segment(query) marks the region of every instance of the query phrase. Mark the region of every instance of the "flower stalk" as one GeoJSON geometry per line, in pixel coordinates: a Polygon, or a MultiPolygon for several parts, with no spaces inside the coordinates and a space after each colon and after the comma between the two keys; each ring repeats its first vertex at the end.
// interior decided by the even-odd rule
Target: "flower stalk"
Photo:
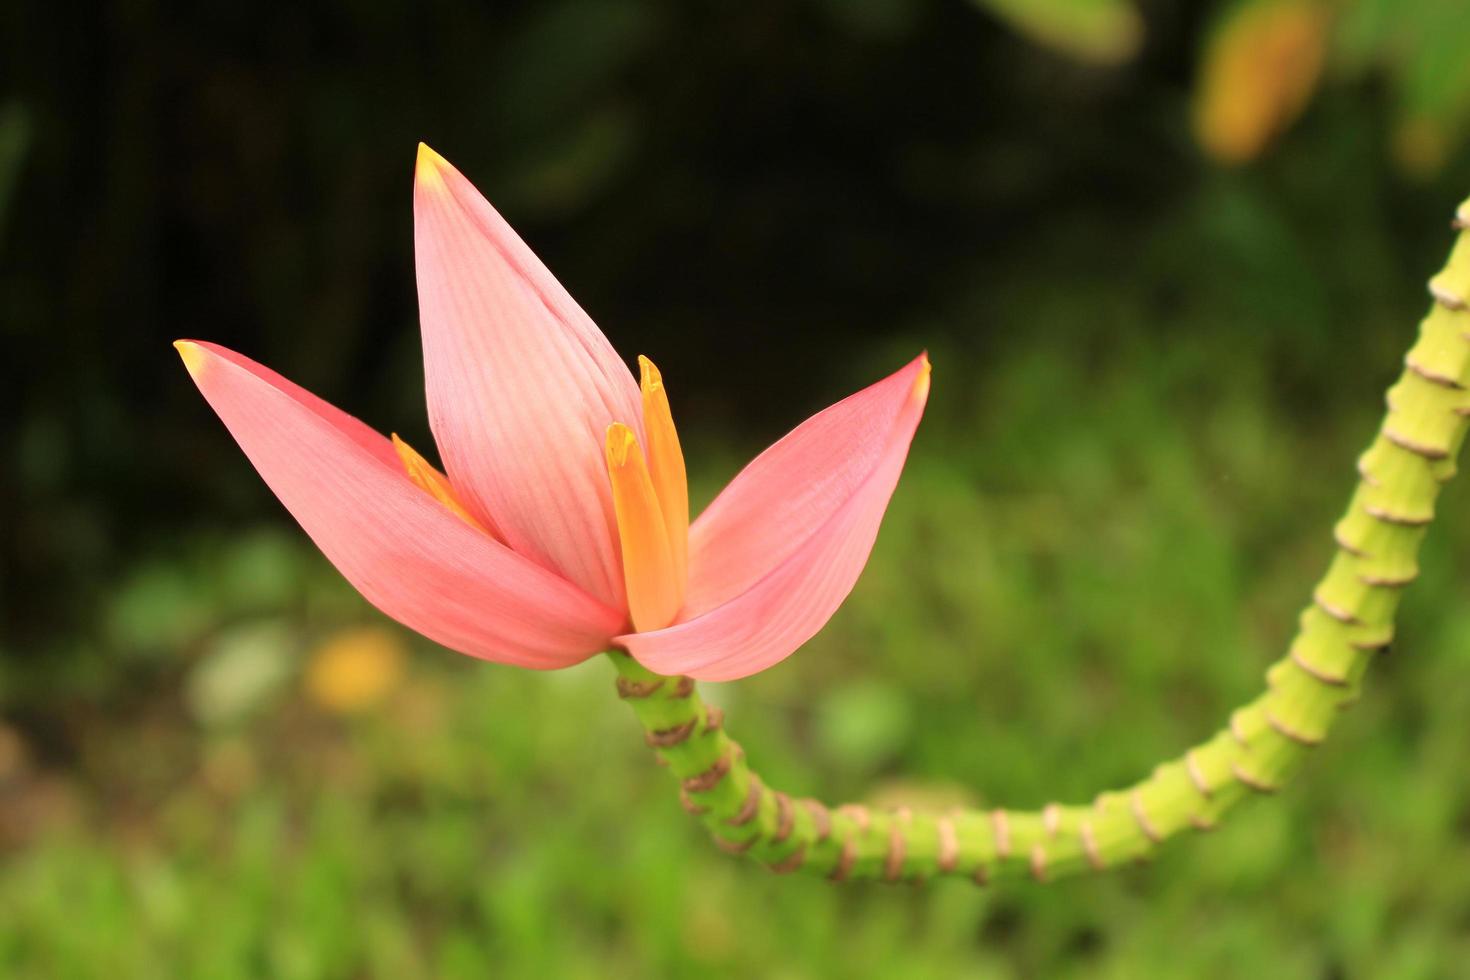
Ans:
{"type": "Polygon", "coordinates": [[[804,871],[839,880],[914,881],[940,875],[966,877],[980,883],[1025,876],[1044,881],[1128,864],[1151,855],[1164,842],[1187,831],[1210,829],[1243,798],[1277,792],[1328,734],[1341,710],[1356,701],[1369,663],[1391,643],[1401,593],[1419,574],[1417,557],[1441,488],[1456,473],[1456,459],[1470,422],[1470,202],[1461,204],[1454,223],[1459,235],[1444,270],[1428,282],[1433,303],[1398,380],[1387,392],[1387,414],[1373,442],[1358,460],[1358,481],[1345,514],[1333,530],[1337,548],[1285,656],[1266,671],[1266,691],[1233,713],[1224,729],[1130,787],[1102,793],[1087,805],[1050,804],[1038,810],[877,810],[858,803],[833,808],[766,787],[724,728],[721,712],[703,702],[691,678],[656,675],[622,651],[610,651],[620,695],[631,705],[650,743],[680,783],[684,807],[699,818],[723,850],[745,854],[777,872],[804,871]]]}

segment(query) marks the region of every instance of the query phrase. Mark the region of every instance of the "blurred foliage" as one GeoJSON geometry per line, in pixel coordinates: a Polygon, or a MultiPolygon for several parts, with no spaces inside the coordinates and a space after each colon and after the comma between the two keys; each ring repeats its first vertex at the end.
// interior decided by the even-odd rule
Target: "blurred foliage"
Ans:
{"type": "MultiPolygon", "coordinates": [[[[1203,33],[1202,51],[1193,93],[1195,137],[1204,151],[1221,163],[1238,164],[1256,159],[1299,117],[1314,95],[1329,59],[1338,84],[1360,84],[1369,81],[1387,86],[1393,105],[1393,153],[1400,168],[1410,176],[1426,178],[1437,174],[1470,131],[1470,60],[1463,55],[1470,42],[1470,5],[1442,0],[1226,0],[1202,6],[1213,11],[1203,33]]],[[[1034,42],[1085,63],[1114,67],[1133,58],[1143,48],[1147,26],[1130,0],[972,0],[1034,42]]],[[[1181,5],[1158,3],[1158,19],[1163,21],[1165,9],[1177,17],[1181,5]]]]}
{"type": "MultiPolygon", "coordinates": [[[[1054,887],[836,888],[821,880],[772,876],[717,851],[681,809],[600,660],[550,675],[489,666],[421,644],[381,702],[345,717],[315,694],[320,661],[294,654],[383,643],[389,630],[305,543],[291,540],[292,597],[275,617],[239,619],[204,597],[209,625],[169,658],[187,692],[260,629],[285,625],[294,638],[267,649],[291,651],[294,667],[227,724],[181,710],[170,685],[157,683],[104,718],[71,704],[44,729],[8,734],[10,767],[0,766],[0,968],[5,976],[426,977],[788,976],[793,977],[1452,977],[1469,958],[1470,880],[1450,870],[1469,842],[1470,787],[1458,778],[1470,664],[1469,486],[1454,484],[1407,604],[1397,651],[1376,666],[1367,695],[1287,794],[1247,805],[1213,835],[1173,845],[1151,865],[1054,887]]],[[[1411,330],[1405,310],[1372,309],[1373,329],[1304,348],[1316,371],[1293,387],[1279,382],[1294,364],[1281,310],[1242,335],[1227,304],[1187,298],[1171,338],[1136,328],[1147,288],[1085,278],[1046,304],[983,364],[938,352],[933,402],[867,573],[832,625],[789,662],[746,683],[710,686],[749,753],[770,779],[795,791],[841,797],[1035,805],[1055,796],[1077,800],[1138,773],[1220,724],[1288,638],[1307,584],[1331,551],[1327,530],[1379,406],[1371,388],[1411,330]],[[1080,355],[1058,358],[1058,339],[1080,355]]],[[[702,499],[729,473],[733,460],[696,467],[702,499]]],[[[886,351],[853,363],[854,377],[889,359],[886,351]]]]}
{"type": "Polygon", "coordinates": [[[485,189],[626,354],[655,354],[668,380],[700,501],[786,427],[927,346],[936,362],[932,404],[867,574],[829,629],[778,670],[713,692],[764,774],[799,793],[1035,805],[1117,784],[1217,727],[1279,652],[1329,546],[1328,530],[1445,248],[1445,217],[1470,188],[1458,5],[1356,3],[1332,8],[1323,84],[1298,115],[1306,76],[1246,45],[1216,97],[1238,145],[1260,139],[1258,156],[1224,169],[1197,152],[1190,117],[1236,4],[1139,3],[1144,42],[1124,66],[1079,65],[1030,46],[962,0],[808,0],[728,6],[611,0],[255,7],[128,0],[88,16],[36,1],[0,7],[0,365],[0,975],[11,976],[1240,976],[1422,977],[1463,975],[1470,884],[1453,870],[1470,822],[1463,779],[1470,490],[1451,488],[1405,612],[1399,651],[1376,668],[1367,696],[1295,789],[1137,871],[1050,889],[833,890],[821,882],[770,878],[715,851],[686,818],[598,663],[550,675],[493,668],[420,645],[368,609],[301,537],[191,387],[168,341],[202,335],[249,353],[377,426],[428,450],[415,322],[408,187],[415,141],[428,139],[485,189]]]}
{"type": "Polygon", "coordinates": [[[1210,29],[1196,93],[1198,137],[1204,149],[1217,159],[1231,164],[1253,159],[1299,115],[1314,92],[1325,57],[1330,55],[1339,82],[1358,83],[1368,78],[1386,85],[1391,94],[1394,133],[1392,143],[1395,159],[1404,172],[1423,179],[1439,172],[1470,128],[1470,61],[1463,54],[1470,42],[1470,5],[1427,0],[1239,0],[1225,6],[1210,29]]]}
{"type": "Polygon", "coordinates": [[[0,232],[5,228],[7,211],[17,183],[21,167],[30,140],[30,122],[24,106],[16,101],[0,105],[0,232]]]}
{"type": "Polygon", "coordinates": [[[1357,0],[1345,6],[1339,38],[1341,59],[1347,72],[1377,72],[1388,79],[1396,106],[1397,128],[1395,147],[1398,159],[1408,172],[1422,176],[1432,175],[1442,167],[1453,149],[1461,144],[1470,132],[1470,63],[1463,54],[1470,43],[1470,6],[1433,0],[1357,0]]]}
{"type": "Polygon", "coordinates": [[[1295,121],[1313,94],[1325,60],[1330,11],[1328,4],[1315,0],[1252,0],[1231,13],[1210,36],[1196,95],[1195,120],[1196,136],[1205,150],[1221,162],[1238,163],[1256,158],[1270,141],[1295,121]]]}
{"type": "Polygon", "coordinates": [[[1104,64],[1115,64],[1126,60],[1136,53],[1143,39],[1143,21],[1129,0],[973,0],[980,6],[987,9],[1028,37],[1084,60],[1104,64]]]}

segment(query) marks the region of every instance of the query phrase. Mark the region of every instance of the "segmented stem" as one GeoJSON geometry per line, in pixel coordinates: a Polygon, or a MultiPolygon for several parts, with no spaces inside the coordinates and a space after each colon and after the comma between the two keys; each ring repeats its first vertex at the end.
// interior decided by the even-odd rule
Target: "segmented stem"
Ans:
{"type": "Polygon", "coordinates": [[[944,812],[873,810],[859,803],[830,808],[816,800],[792,798],[765,785],[724,730],[720,710],[703,703],[692,679],[653,675],[623,652],[612,652],[619,692],[633,706],[651,744],[680,781],[683,806],[701,819],[723,850],[746,855],[780,873],[803,871],[833,878],[902,881],[949,874],[984,882],[1026,874],[1044,881],[1088,870],[1098,871],[1146,857],[1165,841],[1187,830],[1211,828],[1235,803],[1252,794],[1276,792],[1327,735],[1339,711],[1357,700],[1363,676],[1375,654],[1389,646],[1401,592],[1418,574],[1417,555],[1442,484],[1450,479],[1470,420],[1470,227],[1469,199],[1459,209],[1454,226],[1460,232],[1445,269],[1428,283],[1433,302],[1399,379],[1387,392],[1388,413],[1374,441],[1357,463],[1360,480],[1334,534],[1338,549],[1301,620],[1287,655],[1268,669],[1266,692],[1232,714],[1225,729],[1129,788],[1100,794],[1090,805],[1051,804],[1038,811],[957,809],[944,812]]]}

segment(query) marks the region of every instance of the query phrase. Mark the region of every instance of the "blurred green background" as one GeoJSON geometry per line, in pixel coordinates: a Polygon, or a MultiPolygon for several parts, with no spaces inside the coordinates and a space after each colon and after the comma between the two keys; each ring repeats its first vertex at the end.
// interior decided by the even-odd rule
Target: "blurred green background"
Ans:
{"type": "Polygon", "coordinates": [[[1057,886],[854,888],[773,876],[717,852],[681,810],[600,661],[541,675],[469,661],[414,639],[367,607],[305,541],[197,394],[168,344],[180,335],[213,339],[255,357],[368,421],[428,449],[412,270],[410,188],[415,141],[428,140],[485,190],[626,355],[651,354],[668,380],[701,503],[747,458],[808,414],[928,348],[936,366],[931,404],[867,572],[831,625],[790,661],[750,681],[711,689],[759,770],[785,789],[827,797],[1036,804],[1085,799],[1203,738],[1260,685],[1330,551],[1329,531],[1449,243],[1448,216],[1470,189],[1468,15],[1431,0],[1252,0],[1236,4],[1073,0],[795,0],[718,4],[615,0],[247,5],[117,0],[86,8],[24,0],[0,11],[0,822],[0,975],[7,977],[1470,977],[1470,604],[1470,489],[1448,491],[1392,655],[1375,667],[1366,698],[1283,798],[1247,805],[1211,837],[1171,846],[1153,865],[1057,886]]]}

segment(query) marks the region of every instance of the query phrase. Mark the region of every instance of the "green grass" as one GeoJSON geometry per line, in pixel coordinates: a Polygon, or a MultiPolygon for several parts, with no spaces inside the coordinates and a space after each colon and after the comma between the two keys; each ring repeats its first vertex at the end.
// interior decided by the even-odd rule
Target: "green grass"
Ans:
{"type": "MultiPolygon", "coordinates": [[[[375,617],[285,525],[195,545],[145,566],[119,590],[97,656],[136,649],[145,680],[91,719],[57,721],[73,750],[13,774],[0,809],[13,826],[0,857],[0,973],[7,977],[828,977],[1470,977],[1470,783],[1463,777],[1470,669],[1470,497],[1462,484],[1447,493],[1393,653],[1374,667],[1365,697],[1282,797],[1248,802],[1212,834],[1170,846],[1150,865],[1052,886],[851,887],[773,875],[716,851],[682,811],[600,660],[554,675],[489,666],[422,645],[404,681],[380,708],[346,722],[316,709],[295,681],[299,652],[338,625],[375,617]],[[243,672],[212,683],[241,697],[223,707],[200,694],[224,644],[243,672]]],[[[984,357],[937,352],[933,401],[868,570],[829,628],[785,664],[745,683],[710,687],[757,768],[776,785],[829,798],[952,798],[1026,806],[1081,798],[1136,777],[1222,725],[1230,708],[1257,691],[1329,553],[1329,530],[1350,486],[1352,457],[1371,434],[1390,360],[1373,364],[1378,344],[1288,349],[1209,324],[1163,339],[1109,324],[1127,310],[1107,312],[1095,329],[1024,334],[984,357]]],[[[703,499],[740,455],[694,456],[703,499]]],[[[1384,349],[1407,348],[1416,309],[1382,332],[1384,349]]]]}

